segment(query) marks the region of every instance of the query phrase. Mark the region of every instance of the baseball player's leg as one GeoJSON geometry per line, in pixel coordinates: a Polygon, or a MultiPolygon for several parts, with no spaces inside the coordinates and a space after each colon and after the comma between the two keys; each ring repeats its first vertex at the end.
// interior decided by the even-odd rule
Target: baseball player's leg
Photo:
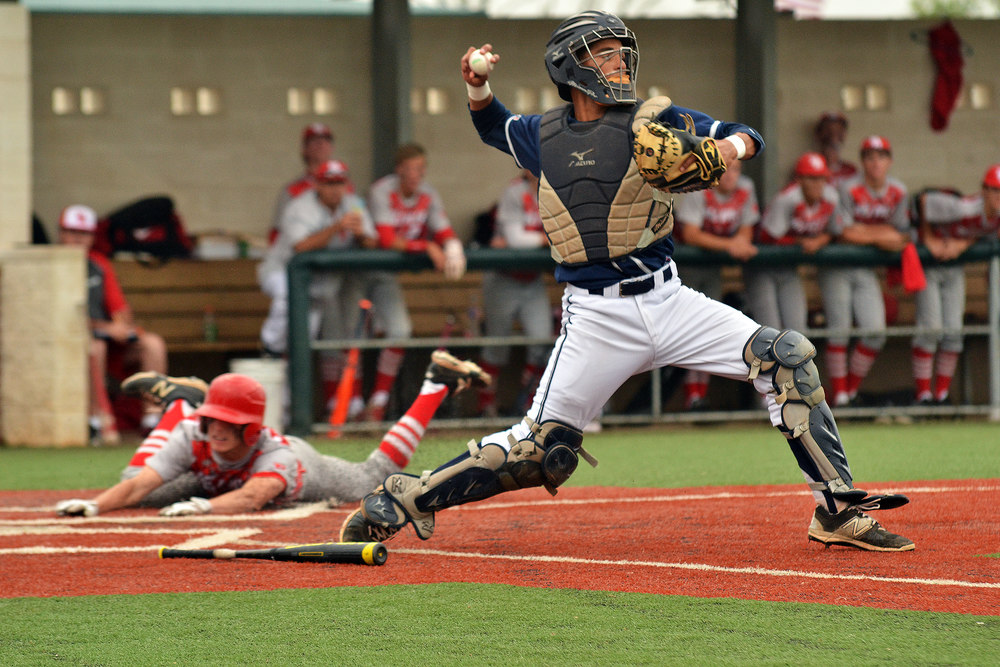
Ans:
{"type": "Polygon", "coordinates": [[[484,437],[480,442],[470,441],[468,451],[422,477],[398,474],[388,476],[379,490],[363,499],[360,519],[342,538],[368,534],[385,538],[398,532],[408,522],[413,524],[418,536],[426,540],[434,531],[434,512],[456,505],[481,500],[506,491],[545,485],[552,493],[574,472],[580,455],[593,462],[582,448],[582,427],[592,419],[619,386],[634,373],[651,368],[652,357],[646,319],[630,299],[605,298],[568,286],[563,298],[563,329],[555,344],[527,417],[510,428],[484,437]]]}
{"type": "MultiPolygon", "coordinates": [[[[383,436],[379,445],[365,461],[358,463],[345,461],[334,456],[324,456],[318,464],[322,480],[320,492],[324,497],[341,503],[359,500],[374,489],[389,475],[400,472],[408,465],[438,408],[449,394],[458,393],[470,387],[488,383],[491,379],[473,362],[459,360],[441,349],[433,353],[418,395],[407,411],[383,436]]],[[[350,523],[350,517],[344,524],[350,523]]]]}
{"type": "MultiPolygon", "coordinates": [[[[387,272],[372,272],[369,276],[371,283],[369,288],[376,318],[389,339],[408,339],[412,333],[412,326],[402,291],[395,276],[387,272]]],[[[385,348],[379,353],[373,390],[368,402],[367,411],[367,419],[373,421],[381,421],[384,417],[391,391],[404,359],[404,348],[385,348]]]]}
{"type": "Polygon", "coordinates": [[[887,532],[866,516],[860,519],[858,505],[865,509],[890,508],[908,502],[901,496],[868,496],[866,492],[853,488],[851,473],[834,417],[827,404],[814,359],[816,351],[812,343],[799,332],[759,326],[740,312],[682,287],[669,307],[674,319],[652,316],[652,321],[664,323],[658,360],[674,365],[698,369],[737,379],[749,379],[759,391],[768,395],[771,421],[784,435],[818,503],[814,521],[819,527],[809,529],[815,539],[828,542],[840,540],[839,529],[854,518],[864,523],[866,537],[851,544],[860,548],[884,550],[904,550],[912,547],[912,542],[887,532]],[[703,337],[689,335],[691,330],[701,332],[703,337]]]}
{"type": "Polygon", "coordinates": [[[756,321],[777,327],[781,326],[781,312],[778,305],[777,274],[771,271],[766,272],[759,269],[747,269],[744,274],[747,303],[752,316],[756,321]]]}
{"type": "Polygon", "coordinates": [[[287,273],[276,271],[262,277],[261,284],[262,291],[271,297],[269,310],[261,329],[261,342],[265,349],[272,353],[279,354],[284,353],[287,347],[288,309],[287,284],[287,273]]]}
{"type": "Polygon", "coordinates": [[[855,321],[860,329],[874,332],[862,336],[856,344],[850,355],[847,385],[848,394],[853,401],[861,384],[867,376],[886,340],[885,332],[886,324],[885,303],[880,282],[874,269],[856,268],[853,272],[852,309],[855,321]]]}
{"type": "Polygon", "coordinates": [[[913,548],[912,541],[884,530],[877,523],[863,514],[866,510],[894,508],[908,502],[907,497],[898,495],[870,496],[864,491],[854,488],[852,476],[834,416],[827,405],[814,359],[816,351],[811,342],[800,333],[788,330],[780,332],[770,327],[761,327],[748,341],[744,350],[744,358],[750,367],[750,377],[755,381],[766,378],[779,393],[775,400],[776,411],[772,410],[772,421],[784,434],[818,504],[810,530],[810,537],[826,543],[846,543],[860,548],[874,550],[908,550],[913,548]],[[847,539],[840,533],[852,521],[863,527],[863,533],[847,539]]]}
{"type": "MultiPolygon", "coordinates": [[[[495,272],[487,272],[483,278],[484,334],[491,337],[508,336],[512,331],[518,309],[517,296],[513,289],[512,281],[495,272]]],[[[482,349],[482,359],[490,367],[498,369],[508,362],[510,348],[506,346],[489,346],[482,349]]]]}
{"type": "Polygon", "coordinates": [[[823,298],[823,305],[827,326],[831,331],[827,342],[825,358],[832,403],[835,407],[845,405],[849,402],[848,379],[848,359],[849,331],[852,325],[852,296],[851,269],[837,268],[821,268],[818,279],[823,298]]]}
{"type": "Polygon", "coordinates": [[[776,292],[777,302],[780,313],[779,320],[783,328],[802,331],[808,328],[808,307],[804,288],[801,277],[796,269],[786,269],[776,273],[776,292]]]}
{"type": "Polygon", "coordinates": [[[942,336],[937,355],[934,373],[934,402],[945,403],[948,398],[952,381],[963,346],[963,337],[960,331],[963,324],[966,296],[964,266],[955,266],[944,269],[947,277],[941,286],[942,321],[945,332],[942,336]]]}
{"type": "Polygon", "coordinates": [[[913,338],[911,348],[915,403],[929,403],[933,400],[932,381],[934,357],[941,335],[932,331],[943,327],[943,305],[941,299],[941,284],[944,269],[932,266],[925,271],[927,283],[925,289],[915,294],[915,323],[917,332],[913,338]]]}

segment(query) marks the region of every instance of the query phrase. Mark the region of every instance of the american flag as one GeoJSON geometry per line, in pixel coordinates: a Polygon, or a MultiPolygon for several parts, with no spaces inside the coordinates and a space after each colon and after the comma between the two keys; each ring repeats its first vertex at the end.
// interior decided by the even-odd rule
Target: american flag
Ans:
{"type": "Polygon", "coordinates": [[[822,18],[823,10],[824,0],[775,0],[775,10],[781,12],[781,11],[792,12],[796,19],[817,19],[822,18]]]}

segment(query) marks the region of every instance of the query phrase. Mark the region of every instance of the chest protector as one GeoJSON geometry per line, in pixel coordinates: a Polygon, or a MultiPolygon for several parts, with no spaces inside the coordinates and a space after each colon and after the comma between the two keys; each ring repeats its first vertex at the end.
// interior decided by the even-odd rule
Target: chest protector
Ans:
{"type": "Polygon", "coordinates": [[[563,265],[583,265],[617,259],[647,246],[669,234],[673,227],[672,200],[669,195],[654,189],[641,177],[632,155],[632,125],[634,116],[649,117],[662,108],[664,98],[655,98],[648,103],[659,102],[659,109],[652,111],[638,105],[611,107],[599,121],[568,124],[569,105],[553,109],[543,115],[540,126],[541,154],[541,175],[539,183],[539,210],[554,260],[563,265]]]}

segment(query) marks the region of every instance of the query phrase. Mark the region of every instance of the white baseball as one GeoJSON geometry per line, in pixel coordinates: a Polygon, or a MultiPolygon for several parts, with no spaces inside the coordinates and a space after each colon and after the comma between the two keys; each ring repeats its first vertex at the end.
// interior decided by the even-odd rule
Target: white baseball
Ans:
{"type": "Polygon", "coordinates": [[[480,50],[476,50],[470,55],[469,62],[470,67],[475,74],[482,76],[487,74],[493,69],[493,63],[490,56],[480,50]]]}

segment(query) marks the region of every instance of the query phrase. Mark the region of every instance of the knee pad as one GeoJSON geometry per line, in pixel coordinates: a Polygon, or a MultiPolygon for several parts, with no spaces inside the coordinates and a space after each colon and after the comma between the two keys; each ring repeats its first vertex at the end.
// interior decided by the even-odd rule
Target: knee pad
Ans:
{"type": "Polygon", "coordinates": [[[816,355],[816,348],[808,338],[794,330],[779,331],[771,327],[762,326],[753,334],[744,346],[743,357],[749,369],[748,380],[753,380],[760,376],[771,375],[773,386],[778,395],[776,399],[779,404],[800,400],[812,408],[825,400],[825,395],[814,359],[816,355]]]}
{"type": "Polygon", "coordinates": [[[565,482],[577,468],[583,437],[582,432],[558,422],[551,421],[538,425],[534,425],[528,438],[516,442],[511,434],[511,447],[506,461],[497,472],[501,482],[507,490],[540,486],[544,486],[552,495],[556,495],[556,488],[565,482]]]}

